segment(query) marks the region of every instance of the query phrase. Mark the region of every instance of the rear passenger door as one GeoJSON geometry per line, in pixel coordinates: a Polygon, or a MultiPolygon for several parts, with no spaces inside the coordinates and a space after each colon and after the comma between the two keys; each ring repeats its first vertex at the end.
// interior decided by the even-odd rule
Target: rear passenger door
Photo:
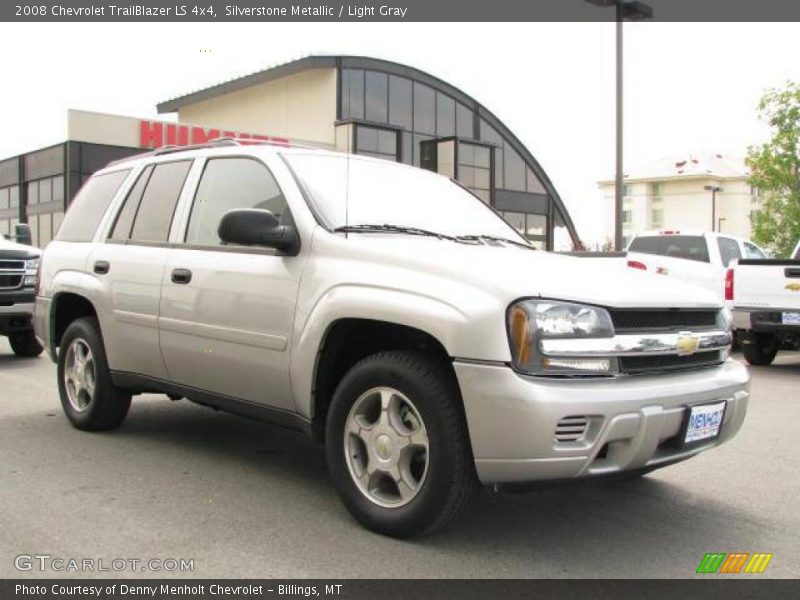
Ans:
{"type": "Polygon", "coordinates": [[[168,239],[175,209],[192,162],[190,159],[150,164],[143,169],[118,211],[109,231],[105,244],[97,244],[88,264],[102,285],[105,307],[112,325],[102,329],[110,367],[113,371],[143,375],[158,379],[167,379],[166,372],[159,348],[158,315],[162,276],[169,252],[168,239]]]}
{"type": "Polygon", "coordinates": [[[290,391],[289,352],[296,299],[304,256],[285,256],[269,248],[224,246],[217,233],[221,217],[229,210],[237,208],[256,208],[270,210],[286,224],[293,221],[284,194],[267,164],[253,157],[231,156],[206,159],[189,212],[185,234],[173,249],[163,275],[160,315],[161,349],[171,380],[186,387],[221,396],[290,410],[294,408],[290,391]]]}

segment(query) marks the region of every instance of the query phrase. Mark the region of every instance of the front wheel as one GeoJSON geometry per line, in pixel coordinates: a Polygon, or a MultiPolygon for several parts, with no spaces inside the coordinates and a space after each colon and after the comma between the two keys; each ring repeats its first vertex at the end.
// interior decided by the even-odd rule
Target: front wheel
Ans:
{"type": "Polygon", "coordinates": [[[99,325],[97,318],[81,318],[72,322],[66,330],[59,344],[58,361],[58,385],[63,408],[72,425],[81,430],[95,431],[112,429],[120,425],[126,417],[130,405],[131,395],[114,387],[111,378],[99,325]]]}
{"type": "Polygon", "coordinates": [[[773,334],[768,334],[761,333],[742,341],[742,351],[745,358],[750,365],[759,366],[768,366],[773,362],[779,349],[780,343],[779,337],[773,334]]]}
{"type": "Polygon", "coordinates": [[[43,348],[36,338],[32,330],[12,333],[9,337],[10,345],[15,355],[22,357],[31,358],[39,356],[42,352],[43,348]]]}
{"type": "Polygon", "coordinates": [[[414,352],[392,351],[373,355],[356,364],[344,377],[334,393],[326,424],[326,454],[334,483],[345,506],[360,523],[377,532],[396,537],[407,537],[429,532],[446,526],[464,510],[479,487],[475,472],[459,390],[452,374],[437,358],[414,352]]]}

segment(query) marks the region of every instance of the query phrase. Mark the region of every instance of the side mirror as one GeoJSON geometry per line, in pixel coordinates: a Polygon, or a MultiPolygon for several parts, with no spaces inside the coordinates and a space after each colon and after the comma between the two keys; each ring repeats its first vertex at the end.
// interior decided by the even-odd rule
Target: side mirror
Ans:
{"type": "Polygon", "coordinates": [[[32,246],[32,237],[30,225],[26,224],[16,224],[15,227],[14,235],[12,239],[18,243],[23,245],[32,246]]]}
{"type": "Polygon", "coordinates": [[[237,245],[270,247],[289,255],[296,255],[300,248],[300,238],[295,228],[290,225],[281,225],[278,219],[271,211],[259,209],[235,209],[227,212],[222,217],[218,230],[218,235],[224,243],[237,245]]]}

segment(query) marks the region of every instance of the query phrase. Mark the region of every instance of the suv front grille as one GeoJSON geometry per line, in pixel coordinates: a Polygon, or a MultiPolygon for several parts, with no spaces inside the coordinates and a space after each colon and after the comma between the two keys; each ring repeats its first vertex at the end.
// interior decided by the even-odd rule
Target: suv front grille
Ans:
{"type": "Polygon", "coordinates": [[[646,309],[609,309],[614,328],[617,333],[695,330],[710,330],[717,327],[717,310],[675,309],[664,309],[660,310],[646,309]]]}
{"type": "Polygon", "coordinates": [[[19,270],[25,270],[25,262],[21,260],[0,259],[0,271],[19,270]]]}
{"type": "Polygon", "coordinates": [[[711,351],[709,352],[699,352],[688,356],[674,355],[631,356],[619,357],[619,368],[621,373],[632,374],[651,372],[696,368],[716,365],[722,363],[722,357],[720,351],[711,351]]]}
{"type": "Polygon", "coordinates": [[[583,437],[587,429],[589,422],[588,417],[584,416],[569,416],[561,419],[557,424],[555,431],[555,441],[563,443],[566,442],[575,442],[583,437]]]}

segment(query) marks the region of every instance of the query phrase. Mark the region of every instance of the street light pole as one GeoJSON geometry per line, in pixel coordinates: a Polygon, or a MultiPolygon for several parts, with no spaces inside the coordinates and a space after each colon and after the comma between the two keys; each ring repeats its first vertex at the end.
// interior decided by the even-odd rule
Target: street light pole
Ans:
{"type": "Polygon", "coordinates": [[[622,217],[623,211],[623,148],[623,21],[622,2],[616,2],[616,124],[615,173],[615,250],[619,251],[623,249],[623,221],[622,217]]]}
{"type": "Polygon", "coordinates": [[[703,190],[711,191],[712,195],[712,206],[711,217],[712,231],[717,231],[716,227],[717,223],[716,214],[716,193],[722,191],[722,187],[715,185],[705,185],[703,190]]]}
{"type": "Polygon", "coordinates": [[[623,21],[639,21],[653,18],[653,8],[643,2],[627,0],[585,0],[590,3],[600,7],[607,7],[614,6],[616,11],[616,109],[615,176],[615,248],[618,252],[623,249],[622,221],[623,203],[623,45],[623,21]]]}

